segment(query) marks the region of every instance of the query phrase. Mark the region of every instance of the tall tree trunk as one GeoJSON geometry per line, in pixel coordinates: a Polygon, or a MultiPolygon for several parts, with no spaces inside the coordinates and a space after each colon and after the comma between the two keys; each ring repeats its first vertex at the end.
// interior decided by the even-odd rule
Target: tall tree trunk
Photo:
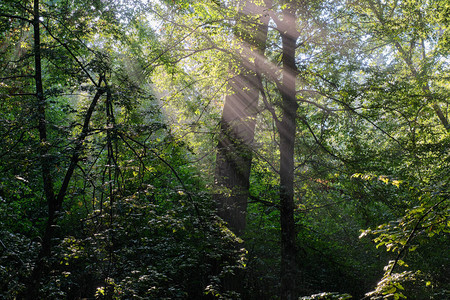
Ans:
{"type": "Polygon", "coordinates": [[[282,65],[283,63],[281,90],[282,100],[282,120],[279,124],[278,130],[280,135],[280,212],[281,234],[281,300],[290,300],[295,298],[296,258],[296,234],[294,218],[294,146],[296,130],[296,117],[298,106],[296,99],[296,81],[297,69],[295,63],[295,57],[296,41],[298,37],[298,33],[296,29],[295,17],[289,8],[283,9],[283,25],[281,29],[282,45],[282,65]]]}
{"type": "Polygon", "coordinates": [[[51,145],[48,140],[47,131],[46,106],[42,77],[42,61],[40,35],[40,9],[39,0],[35,0],[33,6],[33,15],[34,45],[33,45],[35,65],[35,82],[37,105],[38,126],[40,145],[39,151],[43,182],[43,186],[48,208],[48,213],[45,231],[42,240],[36,263],[28,280],[26,289],[22,294],[18,296],[18,299],[38,299],[40,286],[42,277],[46,270],[47,260],[51,256],[52,246],[51,242],[54,237],[57,214],[61,208],[74,171],[79,160],[83,143],[89,132],[89,124],[95,108],[101,96],[106,91],[100,87],[103,80],[102,75],[97,86],[98,89],[86,113],[82,130],[76,141],[72,156],[61,185],[58,194],[55,194],[54,181],[52,174],[52,168],[51,155],[49,150],[51,145]]]}
{"type": "Polygon", "coordinates": [[[264,53],[267,34],[268,16],[263,14],[263,8],[244,0],[241,4],[242,9],[240,13],[244,20],[249,16],[261,15],[257,24],[238,21],[238,27],[244,27],[238,30],[236,38],[240,38],[243,49],[242,54],[237,61],[239,72],[229,82],[231,93],[226,97],[221,120],[221,124],[217,149],[215,176],[215,181],[219,191],[215,196],[219,216],[228,223],[231,230],[238,235],[242,234],[246,226],[246,218],[247,202],[249,194],[249,181],[252,157],[252,146],[257,116],[260,80],[255,71],[260,57],[264,53]]]}
{"type": "Polygon", "coordinates": [[[42,64],[41,53],[40,30],[40,9],[39,0],[34,0],[33,9],[33,15],[34,46],[33,44],[35,67],[35,82],[37,106],[38,124],[40,147],[39,151],[43,182],[44,193],[47,201],[48,209],[48,220],[46,226],[45,233],[42,239],[41,249],[38,255],[38,259],[32,273],[28,284],[26,293],[21,297],[29,299],[37,299],[40,282],[42,273],[45,266],[45,258],[49,256],[51,251],[51,238],[53,234],[54,226],[53,222],[57,210],[56,197],[54,191],[54,185],[51,170],[51,165],[49,149],[50,146],[48,141],[47,134],[46,108],[42,77],[42,64]]]}

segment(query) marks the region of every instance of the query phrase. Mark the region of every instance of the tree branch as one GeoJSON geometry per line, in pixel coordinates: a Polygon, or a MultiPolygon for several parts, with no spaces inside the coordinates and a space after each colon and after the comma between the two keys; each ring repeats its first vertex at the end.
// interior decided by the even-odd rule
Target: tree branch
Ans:
{"type": "Polygon", "coordinates": [[[391,269],[388,274],[390,276],[393,272],[394,269],[398,263],[402,254],[406,250],[409,245],[410,242],[413,238],[419,226],[425,217],[442,203],[447,200],[449,198],[445,198],[440,201],[431,207],[420,217],[415,226],[411,232],[402,248],[399,252],[393,264],[391,269]]]}
{"type": "Polygon", "coordinates": [[[15,19],[21,20],[31,24],[33,23],[33,20],[28,19],[20,16],[7,14],[5,13],[0,13],[0,17],[10,18],[15,19]]]}
{"type": "MultiPolygon", "coordinates": [[[[79,160],[81,148],[82,148],[84,141],[87,136],[89,132],[89,125],[92,115],[100,97],[106,90],[101,88],[97,90],[97,91],[89,107],[85,117],[83,126],[82,131],[78,137],[75,143],[76,143],[70,162],[69,166],[64,177],[62,185],[60,189],[56,200],[58,210],[62,205],[63,201],[67,191],[68,186],[79,160]]],[[[98,86],[100,86],[102,81],[102,76],[99,81],[98,86]]]]}

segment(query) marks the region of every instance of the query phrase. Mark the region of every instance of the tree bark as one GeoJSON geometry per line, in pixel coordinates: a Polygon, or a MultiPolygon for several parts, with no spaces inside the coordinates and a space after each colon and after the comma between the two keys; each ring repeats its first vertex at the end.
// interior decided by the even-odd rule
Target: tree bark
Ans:
{"type": "Polygon", "coordinates": [[[219,191],[215,196],[219,216],[228,223],[229,228],[238,236],[242,234],[246,226],[246,218],[247,202],[249,194],[249,181],[252,157],[252,147],[257,116],[260,80],[256,73],[259,57],[264,54],[267,32],[268,16],[264,14],[263,8],[243,0],[241,14],[245,20],[247,15],[260,15],[259,21],[256,25],[240,20],[240,24],[244,29],[236,33],[241,40],[243,51],[237,62],[240,72],[229,80],[230,94],[226,96],[220,126],[219,139],[216,158],[215,181],[219,191]]]}

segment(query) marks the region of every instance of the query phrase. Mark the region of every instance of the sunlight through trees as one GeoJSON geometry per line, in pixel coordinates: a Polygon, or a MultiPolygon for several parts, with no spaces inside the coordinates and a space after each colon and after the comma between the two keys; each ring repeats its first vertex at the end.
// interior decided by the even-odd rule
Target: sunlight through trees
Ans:
{"type": "Polygon", "coordinates": [[[357,1],[213,0],[3,0],[0,4],[0,250],[0,299],[425,299],[449,299],[449,209],[450,150],[449,99],[450,4],[445,0],[361,0],[357,1]]]}

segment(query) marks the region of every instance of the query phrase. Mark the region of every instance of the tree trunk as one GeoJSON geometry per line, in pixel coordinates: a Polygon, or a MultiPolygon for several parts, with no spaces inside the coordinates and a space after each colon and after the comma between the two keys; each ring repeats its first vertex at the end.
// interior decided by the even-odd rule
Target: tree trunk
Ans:
{"type": "Polygon", "coordinates": [[[283,12],[282,45],[282,62],[283,66],[281,87],[282,103],[282,120],[279,124],[278,130],[280,137],[280,212],[281,234],[281,300],[290,300],[295,298],[296,256],[296,235],[294,217],[294,149],[296,129],[296,117],[298,106],[296,99],[296,79],[297,71],[295,63],[295,52],[298,33],[295,28],[295,18],[293,13],[288,9],[284,9],[283,12]]]}
{"type": "Polygon", "coordinates": [[[44,193],[47,201],[48,209],[48,219],[44,235],[42,241],[41,249],[38,255],[38,259],[30,277],[26,292],[21,298],[33,299],[37,299],[40,282],[43,271],[45,267],[45,258],[49,256],[51,251],[51,238],[53,234],[54,226],[54,221],[57,208],[53,179],[51,173],[51,164],[49,150],[49,143],[47,137],[46,107],[42,79],[41,54],[40,31],[40,13],[39,0],[34,0],[33,9],[33,17],[34,45],[33,45],[35,65],[35,78],[38,119],[38,125],[40,144],[40,160],[42,173],[44,193]]]}
{"type": "Polygon", "coordinates": [[[238,59],[239,73],[229,80],[230,94],[226,96],[222,117],[217,150],[215,174],[215,181],[218,191],[215,196],[219,216],[228,223],[229,228],[238,236],[242,234],[246,226],[246,218],[247,202],[249,194],[249,181],[252,157],[252,146],[257,116],[260,80],[255,71],[258,63],[258,55],[263,55],[267,33],[268,16],[262,15],[263,9],[251,3],[244,1],[241,13],[244,19],[248,15],[261,15],[260,20],[257,24],[240,21],[240,25],[245,28],[237,32],[237,37],[241,39],[243,49],[242,54],[238,59]]]}
{"type": "Polygon", "coordinates": [[[97,91],[86,114],[81,134],[77,138],[74,150],[68,167],[57,196],[55,193],[51,162],[50,145],[48,141],[47,132],[46,107],[42,78],[42,64],[40,34],[40,15],[39,0],[35,0],[34,3],[33,13],[34,17],[33,22],[34,38],[35,80],[38,117],[38,125],[40,144],[40,161],[42,173],[44,193],[46,198],[48,209],[48,214],[45,231],[42,239],[41,248],[38,254],[37,260],[35,265],[28,280],[26,289],[22,294],[18,296],[18,299],[38,299],[40,286],[42,277],[46,270],[47,260],[51,256],[52,246],[51,242],[54,237],[57,213],[61,210],[64,199],[72,176],[79,159],[84,140],[87,136],[89,132],[89,123],[95,108],[101,96],[106,91],[100,87],[102,83],[103,77],[100,77],[97,91]]]}

